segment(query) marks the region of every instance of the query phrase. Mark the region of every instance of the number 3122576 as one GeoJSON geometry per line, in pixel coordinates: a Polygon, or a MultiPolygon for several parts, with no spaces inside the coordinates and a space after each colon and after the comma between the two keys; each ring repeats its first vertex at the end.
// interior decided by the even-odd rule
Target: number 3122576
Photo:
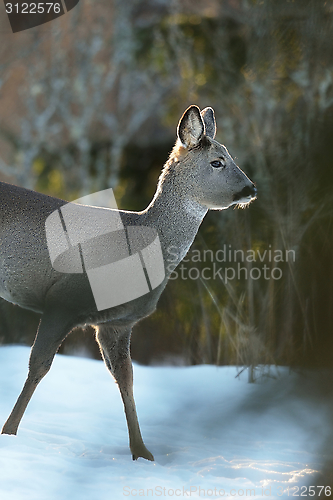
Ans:
{"type": "Polygon", "coordinates": [[[20,4],[18,3],[14,4],[10,3],[6,3],[5,8],[6,6],[6,13],[11,14],[11,13],[15,14],[20,14],[31,13],[29,14],[37,13],[41,14],[44,13],[48,13],[52,12],[56,13],[60,13],[61,8],[60,3],[40,2],[41,3],[24,3],[20,4]]]}
{"type": "Polygon", "coordinates": [[[277,495],[280,496],[287,494],[288,496],[301,497],[307,497],[316,496],[316,498],[320,497],[321,495],[326,497],[331,496],[331,486],[304,486],[300,487],[296,486],[290,488],[289,486],[285,488],[281,486],[277,488],[278,492],[277,495]]]}

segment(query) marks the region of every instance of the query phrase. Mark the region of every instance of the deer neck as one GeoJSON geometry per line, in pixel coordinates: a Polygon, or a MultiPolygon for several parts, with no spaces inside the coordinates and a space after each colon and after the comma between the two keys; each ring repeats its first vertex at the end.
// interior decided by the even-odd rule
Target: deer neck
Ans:
{"type": "Polygon", "coordinates": [[[168,264],[172,264],[172,268],[176,267],[186,254],[192,244],[201,223],[208,210],[188,196],[188,188],[180,182],[175,172],[168,172],[168,175],[161,178],[158,185],[154,197],[148,207],[142,213],[145,225],[153,227],[157,230],[161,245],[166,265],[170,275],[170,270],[168,264]]]}

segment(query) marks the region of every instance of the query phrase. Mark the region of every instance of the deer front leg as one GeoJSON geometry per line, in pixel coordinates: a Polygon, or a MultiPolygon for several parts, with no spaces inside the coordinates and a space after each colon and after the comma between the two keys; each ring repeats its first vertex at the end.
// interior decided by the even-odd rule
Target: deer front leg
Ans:
{"type": "Polygon", "coordinates": [[[133,392],[133,377],[132,364],[129,354],[128,357],[120,362],[118,367],[114,371],[114,376],[118,384],[124,405],[125,413],[128,427],[130,447],[133,460],[135,460],[142,457],[148,460],[154,461],[154,457],[145,446],[142,438],[137,415],[133,392]]]}
{"type": "Polygon", "coordinates": [[[114,377],[119,387],[124,406],[129,435],[129,442],[133,460],[143,457],[148,460],[154,461],[153,455],[149,452],[144,444],[141,433],[137,416],[133,393],[133,375],[132,364],[129,351],[129,347],[131,327],[112,327],[106,324],[98,326],[97,340],[100,346],[103,358],[106,365],[114,377]]]}

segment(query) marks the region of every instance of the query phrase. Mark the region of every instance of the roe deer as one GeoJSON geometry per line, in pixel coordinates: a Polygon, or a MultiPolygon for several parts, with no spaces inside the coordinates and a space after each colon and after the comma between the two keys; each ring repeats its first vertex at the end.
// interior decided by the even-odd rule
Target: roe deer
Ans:
{"type": "MultiPolygon", "coordinates": [[[[42,314],[36,337],[30,355],[28,376],[22,391],[11,413],[2,430],[3,434],[15,434],[25,410],[38,384],[48,371],[59,346],[73,328],[82,325],[93,325],[104,362],[118,384],[123,402],[128,426],[130,449],[134,460],[140,457],[150,460],[155,460],[143,443],[137,417],[133,393],[132,367],[129,350],[131,330],[136,322],[152,313],[173,269],[183,258],[192,244],[201,223],[208,209],[219,210],[235,205],[245,205],[256,198],[256,189],[253,183],[235,163],[225,147],[214,140],[216,132],[214,112],[212,108],[206,108],[202,111],[196,106],[190,106],[181,118],[178,125],[176,143],[162,171],[154,197],[148,207],[140,212],[91,207],[96,221],[111,216],[118,217],[125,228],[141,227],[152,228],[158,236],[164,269],[162,275],[148,291],[133,299],[120,301],[111,307],[97,307],[87,275],[87,270],[75,272],[75,258],[82,257],[82,249],[70,258],[74,267],[66,272],[59,272],[48,249],[46,220],[65,208],[65,201],[1,182],[0,273],[0,296],[9,301],[42,314]],[[178,249],[178,259],[175,263],[174,252],[171,266],[168,251],[170,247],[178,249]]],[[[118,245],[117,241],[111,244],[103,242],[109,253],[118,245]]],[[[81,206],[78,210],[88,209],[81,206]]]]}

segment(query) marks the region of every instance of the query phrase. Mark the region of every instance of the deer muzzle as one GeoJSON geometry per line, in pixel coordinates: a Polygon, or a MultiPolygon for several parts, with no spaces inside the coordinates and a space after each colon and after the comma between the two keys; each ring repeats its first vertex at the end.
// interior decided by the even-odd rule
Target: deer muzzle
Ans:
{"type": "Polygon", "coordinates": [[[257,194],[257,190],[254,184],[250,185],[252,186],[245,186],[240,192],[236,193],[233,197],[233,201],[236,202],[249,201],[256,198],[257,194]]]}

